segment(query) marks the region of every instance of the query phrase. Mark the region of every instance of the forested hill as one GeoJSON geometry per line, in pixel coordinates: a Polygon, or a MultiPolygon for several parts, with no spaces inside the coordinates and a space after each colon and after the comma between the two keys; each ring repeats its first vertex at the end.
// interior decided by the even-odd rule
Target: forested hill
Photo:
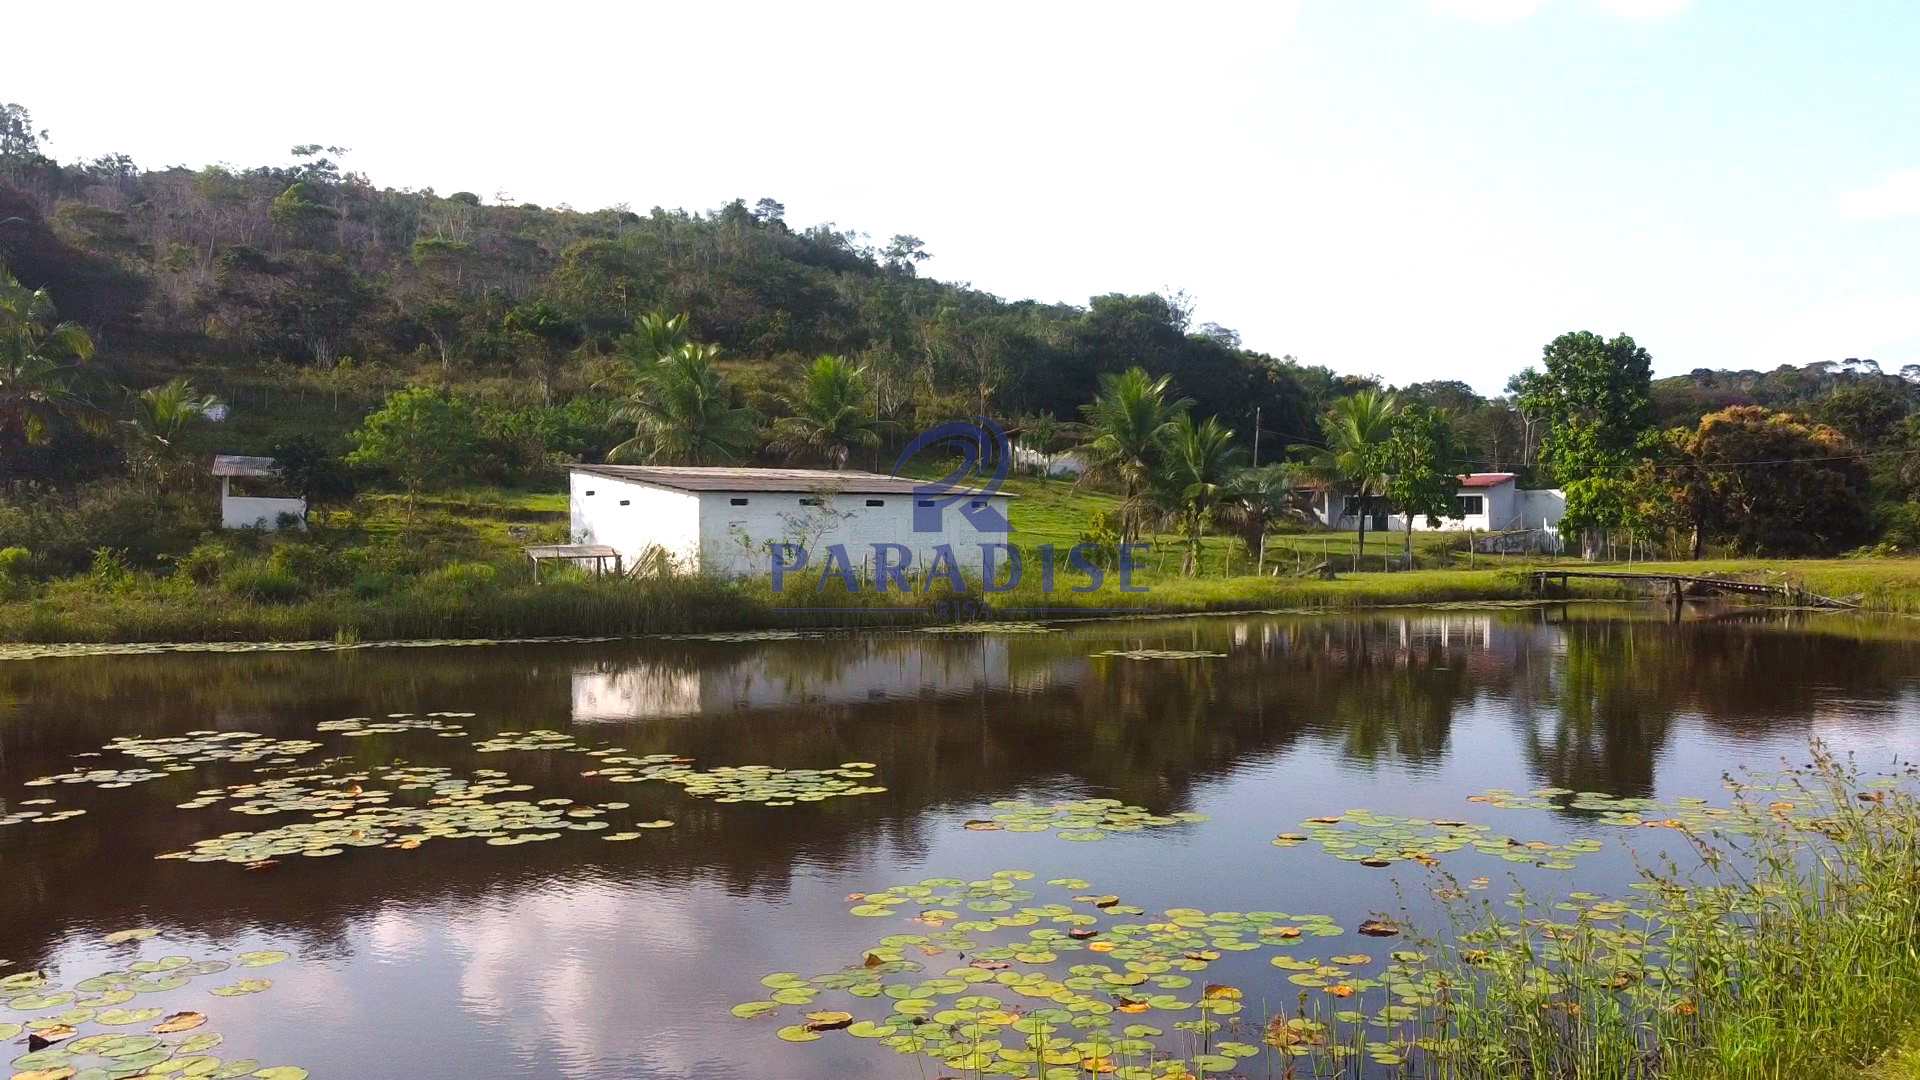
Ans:
{"type": "Polygon", "coordinates": [[[1191,327],[1178,297],[1107,295],[1082,306],[1008,301],[966,286],[920,277],[923,244],[905,235],[880,244],[830,225],[792,226],[775,200],[733,201],[711,212],[490,205],[472,194],[385,189],[339,167],[330,148],[299,147],[291,167],[142,169],[122,156],[61,166],[21,140],[16,119],[14,145],[0,156],[0,219],[19,218],[0,232],[0,256],[28,286],[49,285],[65,313],[100,330],[106,359],[192,353],[239,365],[275,358],[302,365],[330,365],[342,357],[442,364],[455,376],[512,373],[532,352],[510,315],[536,307],[565,357],[603,352],[646,311],[687,312],[697,337],[721,345],[734,360],[792,364],[823,351],[853,355],[880,378],[884,407],[1014,416],[1045,411],[1069,419],[1092,397],[1099,374],[1136,363],[1174,375],[1179,392],[1247,432],[1257,406],[1273,430],[1308,432],[1323,402],[1346,387],[1332,372],[1244,350],[1227,330],[1191,327]]]}
{"type": "MultiPolygon", "coordinates": [[[[1270,457],[1290,443],[1312,439],[1325,404],[1370,380],[1244,349],[1228,328],[1191,325],[1181,297],[1109,294],[1080,305],[1006,300],[974,288],[919,276],[926,248],[912,235],[879,243],[831,225],[795,226],[775,199],[736,200],[710,212],[493,205],[470,193],[392,190],[341,167],[339,147],[299,146],[286,166],[143,169],[122,155],[67,165],[47,159],[27,110],[0,105],[0,259],[28,286],[48,285],[64,314],[96,330],[102,363],[127,384],[144,385],[189,365],[205,388],[233,392],[221,373],[382,369],[386,380],[425,379],[554,407],[591,390],[593,365],[646,311],[688,312],[694,337],[720,345],[751,404],[771,415],[805,359],[822,352],[846,353],[870,371],[880,412],[900,426],[959,415],[1077,419],[1102,375],[1139,363],[1249,442],[1257,409],[1270,457]]],[[[1658,422],[1684,425],[1725,404],[1757,403],[1815,413],[1841,407],[1836,425],[1856,435],[1862,422],[1882,428],[1861,442],[1878,443],[1917,398],[1910,380],[1855,364],[1816,363],[1767,373],[1700,371],[1654,384],[1658,422]]],[[[1483,398],[1462,382],[1436,381],[1405,388],[1411,397],[1451,409],[1469,466],[1526,469],[1533,443],[1507,401],[1483,398]]],[[[378,399],[347,389],[356,405],[378,399]]]]}

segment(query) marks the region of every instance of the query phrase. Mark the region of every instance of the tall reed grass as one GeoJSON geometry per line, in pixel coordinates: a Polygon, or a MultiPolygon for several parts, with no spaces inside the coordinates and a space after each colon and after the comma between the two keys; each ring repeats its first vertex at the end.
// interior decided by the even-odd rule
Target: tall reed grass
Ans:
{"type": "Polygon", "coordinates": [[[1784,790],[1735,784],[1735,824],[1700,833],[1681,823],[1699,859],[1696,866],[1669,860],[1645,871],[1630,900],[1607,900],[1583,893],[1549,905],[1521,896],[1467,910],[1447,943],[1439,944],[1426,980],[1437,1002],[1420,1016],[1414,1063],[1422,1075],[1461,1080],[1642,1080],[1802,1080],[1855,1077],[1920,1024],[1920,804],[1910,791],[1871,779],[1816,745],[1813,766],[1792,776],[1784,790]]]}

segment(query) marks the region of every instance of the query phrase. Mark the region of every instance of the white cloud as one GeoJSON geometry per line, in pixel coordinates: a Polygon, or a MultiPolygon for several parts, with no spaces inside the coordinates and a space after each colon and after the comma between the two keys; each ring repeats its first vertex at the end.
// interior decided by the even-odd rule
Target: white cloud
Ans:
{"type": "Polygon", "coordinates": [[[1871,185],[1842,193],[1838,199],[1839,211],[1845,217],[1858,220],[1870,220],[1920,215],[1920,167],[1890,172],[1871,185]]]}
{"type": "Polygon", "coordinates": [[[1538,11],[1544,0],[1431,0],[1431,6],[1437,13],[1488,23],[1516,21],[1530,17],[1538,11]]]}
{"type": "Polygon", "coordinates": [[[1631,19],[1660,19],[1680,14],[1690,7],[1692,0],[1597,0],[1597,4],[1603,11],[1619,17],[1631,19]]]}
{"type": "MultiPolygon", "coordinates": [[[[1434,12],[1485,23],[1513,22],[1531,17],[1544,7],[1546,0],[1429,0],[1434,12]]],[[[1592,0],[1597,9],[1605,14],[1628,19],[1659,19],[1677,15],[1690,7],[1693,0],[1592,0]]]]}

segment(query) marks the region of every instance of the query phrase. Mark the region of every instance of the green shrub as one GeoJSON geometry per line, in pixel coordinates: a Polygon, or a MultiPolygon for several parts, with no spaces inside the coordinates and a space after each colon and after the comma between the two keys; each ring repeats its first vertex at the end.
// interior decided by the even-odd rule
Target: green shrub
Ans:
{"type": "Polygon", "coordinates": [[[0,547],[21,546],[35,553],[44,572],[72,574],[92,566],[95,551],[104,548],[118,551],[128,566],[154,566],[167,556],[185,553],[217,524],[211,501],[180,495],[162,495],[142,485],[123,481],[88,486],[66,495],[33,488],[21,488],[0,500],[0,547]]]}
{"type": "Polygon", "coordinates": [[[390,574],[375,572],[366,572],[358,575],[352,580],[350,588],[356,597],[365,600],[376,599],[391,594],[395,588],[395,578],[390,574]]]}
{"type": "Polygon", "coordinates": [[[231,595],[258,603],[269,604],[292,603],[305,597],[309,591],[307,585],[291,575],[260,564],[253,564],[231,570],[223,578],[222,585],[231,595]]]}
{"type": "Polygon", "coordinates": [[[27,548],[18,546],[0,547],[0,581],[13,582],[23,581],[30,575],[32,555],[27,548]]]}
{"type": "Polygon", "coordinates": [[[134,585],[134,575],[123,553],[109,548],[96,549],[88,574],[91,585],[102,591],[118,593],[128,591],[134,585]]]}
{"type": "Polygon", "coordinates": [[[415,587],[418,591],[445,596],[459,596],[491,590],[497,582],[498,569],[485,563],[462,562],[449,564],[423,575],[417,580],[415,587]]]}
{"type": "Polygon", "coordinates": [[[268,557],[267,566],[271,572],[311,585],[335,585],[349,580],[351,576],[348,566],[334,553],[316,545],[304,543],[285,543],[275,547],[268,557]]]}
{"type": "Polygon", "coordinates": [[[217,583],[226,569],[234,560],[234,552],[220,541],[206,541],[197,545],[187,553],[175,559],[176,573],[183,575],[189,580],[199,585],[211,585],[217,583]]]}

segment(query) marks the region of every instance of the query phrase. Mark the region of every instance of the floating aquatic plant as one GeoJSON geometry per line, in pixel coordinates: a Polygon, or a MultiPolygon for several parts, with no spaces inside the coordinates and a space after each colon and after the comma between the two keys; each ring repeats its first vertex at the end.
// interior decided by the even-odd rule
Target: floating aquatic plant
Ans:
{"type": "MultiPolygon", "coordinates": [[[[1264,1051],[1254,1043],[1216,1038],[1242,1012],[1246,995],[1240,987],[1203,981],[1205,971],[1229,952],[1279,951],[1274,964],[1291,970],[1298,987],[1323,989],[1332,1000],[1401,980],[1394,990],[1401,1000],[1427,1000],[1420,982],[1397,960],[1376,978],[1356,973],[1374,958],[1350,953],[1326,963],[1296,956],[1305,940],[1342,934],[1332,917],[1271,912],[1213,912],[1177,907],[1145,921],[1118,921],[1147,913],[1078,879],[1055,878],[1045,884],[1063,894],[1054,902],[1036,903],[1031,871],[1004,870],[980,880],[934,878],[849,897],[854,916],[910,918],[926,931],[883,936],[844,969],[810,977],[783,971],[761,979],[767,997],[734,1005],[734,1016],[753,1020],[789,1008],[813,1010],[775,1032],[785,1042],[812,1042],[834,1031],[937,1060],[951,1071],[1066,1078],[1097,1074],[1132,1080],[1225,1073],[1264,1051]],[[820,995],[838,993],[885,1007],[886,1012],[858,1019],[854,1012],[820,1008],[820,995]]],[[[1398,1045],[1360,1040],[1370,1053],[1398,1053],[1398,1045]]]]}
{"type": "Polygon", "coordinates": [[[1557,870],[1572,870],[1576,856],[1602,850],[1601,841],[1583,838],[1556,844],[1493,833],[1488,826],[1457,820],[1401,817],[1353,809],[1341,815],[1311,818],[1302,825],[1304,833],[1283,833],[1272,842],[1282,848],[1312,841],[1339,859],[1382,868],[1405,860],[1429,866],[1436,865],[1442,856],[1465,849],[1517,863],[1525,863],[1557,870]]]}
{"type": "MultiPolygon", "coordinates": [[[[129,1002],[181,990],[193,980],[228,971],[234,963],[220,959],[195,960],[185,955],[167,955],[89,976],[63,989],[39,971],[18,972],[0,979],[0,1011],[42,1014],[22,1020],[0,1020],[0,1041],[25,1034],[26,1051],[10,1060],[12,1080],[107,1080],[124,1077],[197,1077],[217,1080],[250,1077],[256,1080],[305,1080],[308,1071],[295,1066],[266,1066],[254,1059],[224,1059],[211,1054],[223,1044],[223,1036],[206,1028],[211,1019],[205,1012],[129,1002]],[[108,1029],[89,1033],[88,1027],[108,1029]]],[[[159,935],[156,929],[140,928],[107,935],[104,942],[116,946],[136,945],[159,935]]],[[[244,967],[283,962],[289,955],[276,949],[236,955],[233,961],[244,967]]]]}
{"type": "Polygon", "coordinates": [[[679,785],[686,794],[723,803],[752,802],[767,806],[782,807],[834,798],[884,793],[887,788],[861,783],[876,776],[874,763],[850,761],[832,769],[781,769],[764,765],[722,766],[707,770],[693,769],[691,760],[666,753],[639,757],[615,755],[604,757],[604,765],[580,775],[616,783],[662,781],[679,785]]]}
{"type": "Polygon", "coordinates": [[[1043,832],[1052,831],[1061,839],[1084,842],[1104,840],[1109,834],[1136,832],[1149,828],[1209,821],[1205,814],[1184,812],[1162,815],[1112,799],[1095,798],[1083,800],[1039,804],[1018,800],[1002,800],[989,804],[997,812],[992,818],[968,820],[963,827],[972,831],[1043,832]]]}
{"type": "Polygon", "coordinates": [[[1174,650],[1141,648],[1129,650],[1109,650],[1092,654],[1096,658],[1115,658],[1145,661],[1161,660],[1166,661],[1209,659],[1225,658],[1228,654],[1217,652],[1198,650],[1174,650]]]}
{"type": "Polygon", "coordinates": [[[23,799],[14,805],[18,808],[6,812],[4,802],[0,802],[0,827],[22,823],[45,824],[54,823],[84,815],[87,811],[77,808],[70,808],[62,810],[46,810],[41,808],[57,805],[57,801],[49,798],[23,799]]]}
{"type": "Polygon", "coordinates": [[[1043,634],[1057,632],[1057,628],[1034,622],[976,622],[933,626],[919,628],[914,632],[935,635],[960,635],[1043,634]]]}
{"type": "Polygon", "coordinates": [[[390,714],[385,718],[353,717],[321,722],[315,728],[321,732],[340,733],[348,737],[364,737],[376,734],[397,734],[412,731],[425,731],[449,738],[466,736],[466,729],[446,718],[470,718],[476,714],[469,713],[434,712],[418,717],[405,713],[390,714]]]}

